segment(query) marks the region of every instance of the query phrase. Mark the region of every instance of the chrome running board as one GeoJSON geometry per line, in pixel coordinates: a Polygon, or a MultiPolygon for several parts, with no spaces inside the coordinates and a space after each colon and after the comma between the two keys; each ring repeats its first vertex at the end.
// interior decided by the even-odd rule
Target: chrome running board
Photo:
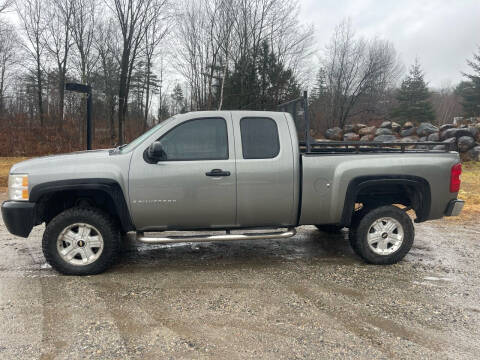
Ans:
{"type": "Polygon", "coordinates": [[[137,232],[135,237],[137,241],[150,244],[163,244],[187,242],[200,242],[223,241],[249,240],[260,239],[282,239],[291,237],[295,235],[296,231],[294,227],[290,227],[285,231],[279,232],[254,233],[250,234],[246,233],[242,234],[232,234],[227,230],[227,234],[217,235],[203,235],[181,236],[167,236],[163,237],[159,236],[147,236],[142,232],[137,232]]]}

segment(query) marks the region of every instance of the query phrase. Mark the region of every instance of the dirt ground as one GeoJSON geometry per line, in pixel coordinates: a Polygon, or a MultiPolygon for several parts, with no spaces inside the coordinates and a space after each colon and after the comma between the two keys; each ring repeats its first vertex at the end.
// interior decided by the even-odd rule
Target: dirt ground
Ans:
{"type": "Polygon", "coordinates": [[[103,274],[89,277],[68,277],[59,275],[46,264],[40,246],[42,227],[35,228],[28,240],[12,236],[0,221],[0,359],[28,358],[55,359],[99,358],[104,359],[197,359],[202,358],[225,359],[260,358],[264,359],[381,358],[448,358],[477,359],[480,352],[480,228],[476,221],[456,222],[442,220],[416,225],[416,240],[413,249],[402,263],[391,266],[366,265],[352,253],[344,234],[327,235],[311,227],[302,227],[294,238],[283,240],[203,243],[168,246],[151,246],[132,244],[114,268],[103,274]]]}

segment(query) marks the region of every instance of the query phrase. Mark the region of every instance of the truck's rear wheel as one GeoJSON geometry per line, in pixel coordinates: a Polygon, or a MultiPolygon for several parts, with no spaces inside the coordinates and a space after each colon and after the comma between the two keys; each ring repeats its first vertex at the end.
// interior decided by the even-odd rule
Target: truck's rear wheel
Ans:
{"type": "Polygon", "coordinates": [[[392,205],[388,205],[379,207],[363,213],[356,219],[352,223],[351,232],[349,237],[353,250],[368,263],[377,264],[394,264],[401,260],[409,251],[413,243],[414,237],[414,228],[411,219],[404,211],[397,207],[392,205]]]}
{"type": "Polygon", "coordinates": [[[114,220],[107,214],[95,208],[77,207],[66,210],[56,216],[47,226],[43,236],[42,245],[44,255],[47,261],[55,270],[68,275],[91,275],[103,272],[114,262],[118,253],[120,244],[120,232],[114,220]]]}

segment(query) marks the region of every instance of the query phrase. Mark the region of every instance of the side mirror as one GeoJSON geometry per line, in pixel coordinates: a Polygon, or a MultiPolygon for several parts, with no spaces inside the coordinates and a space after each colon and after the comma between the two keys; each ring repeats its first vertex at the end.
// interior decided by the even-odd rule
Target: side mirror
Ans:
{"type": "Polygon", "coordinates": [[[160,142],[156,141],[155,141],[147,148],[147,152],[146,154],[151,163],[157,163],[155,162],[166,160],[167,158],[166,154],[160,142]]]}

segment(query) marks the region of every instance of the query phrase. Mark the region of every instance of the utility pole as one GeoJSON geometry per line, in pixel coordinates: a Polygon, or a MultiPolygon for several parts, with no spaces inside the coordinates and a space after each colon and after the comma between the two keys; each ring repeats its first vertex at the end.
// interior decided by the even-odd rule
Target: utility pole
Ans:
{"type": "Polygon", "coordinates": [[[87,117],[86,121],[87,129],[86,127],[87,137],[87,150],[92,150],[92,89],[90,85],[88,85],[77,83],[66,83],[65,88],[66,90],[81,93],[87,94],[87,99],[86,103],[87,107],[87,117]]]}

